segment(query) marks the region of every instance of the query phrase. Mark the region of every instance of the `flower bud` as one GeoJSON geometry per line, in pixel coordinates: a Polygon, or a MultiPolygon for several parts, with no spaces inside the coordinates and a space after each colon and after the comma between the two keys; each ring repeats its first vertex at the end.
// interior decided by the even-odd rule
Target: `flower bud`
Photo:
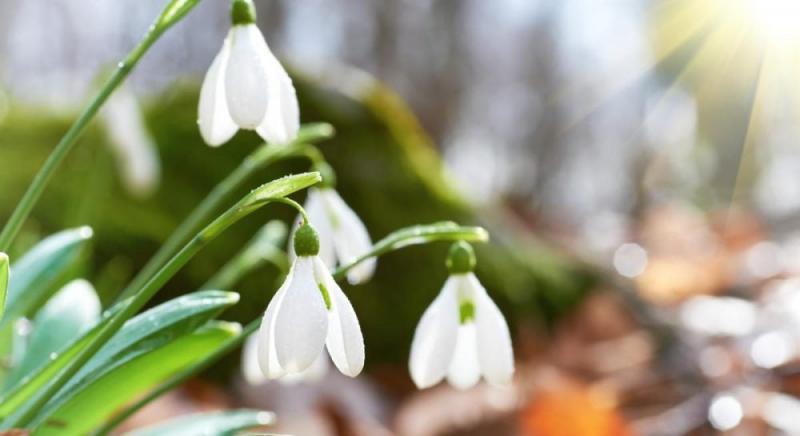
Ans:
{"type": "Polygon", "coordinates": [[[293,243],[296,255],[299,256],[316,256],[319,252],[319,238],[315,229],[310,224],[306,223],[299,227],[295,234],[293,243]]]}
{"type": "Polygon", "coordinates": [[[233,25],[241,25],[252,24],[256,22],[256,11],[252,0],[233,0],[231,7],[231,19],[233,25]]]}
{"type": "Polygon", "coordinates": [[[446,266],[451,274],[465,274],[473,271],[476,264],[476,260],[474,250],[470,244],[464,241],[458,241],[451,246],[446,262],[446,266]]]}

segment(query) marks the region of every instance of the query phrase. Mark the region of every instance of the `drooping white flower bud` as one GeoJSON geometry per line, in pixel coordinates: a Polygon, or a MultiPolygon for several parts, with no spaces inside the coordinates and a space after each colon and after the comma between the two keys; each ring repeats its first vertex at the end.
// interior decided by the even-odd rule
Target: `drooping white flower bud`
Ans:
{"type": "Polygon", "coordinates": [[[294,87],[290,78],[280,63],[270,50],[262,34],[255,24],[255,8],[250,0],[235,0],[232,9],[232,27],[223,43],[222,48],[212,63],[203,81],[198,108],[198,122],[201,134],[206,143],[212,146],[218,146],[228,141],[240,129],[255,130],[268,143],[285,144],[294,140],[299,129],[299,108],[294,87]]]}
{"type": "Polygon", "coordinates": [[[456,243],[452,249],[447,263],[452,273],[440,293],[424,313],[416,329],[412,343],[409,367],[412,379],[419,388],[426,388],[436,384],[446,377],[449,383],[457,388],[464,389],[474,386],[482,376],[491,384],[508,384],[514,373],[513,352],[509,330],[504,317],[472,271],[474,264],[474,254],[467,243],[456,243]]]}
{"type": "Polygon", "coordinates": [[[258,336],[257,352],[259,365],[266,378],[277,378],[292,374],[304,372],[316,362],[326,347],[336,367],[344,374],[355,378],[363,368],[365,356],[363,338],[358,320],[351,304],[318,256],[319,242],[316,231],[308,224],[304,224],[295,234],[293,243],[297,256],[284,282],[267,307],[258,336]]]}

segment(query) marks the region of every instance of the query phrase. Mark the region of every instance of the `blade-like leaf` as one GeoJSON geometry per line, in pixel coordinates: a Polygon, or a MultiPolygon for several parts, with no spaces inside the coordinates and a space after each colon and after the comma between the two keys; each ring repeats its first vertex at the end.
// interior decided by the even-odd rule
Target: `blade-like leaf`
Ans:
{"type": "Polygon", "coordinates": [[[110,370],[89,378],[79,386],[75,386],[55,404],[47,407],[46,419],[38,418],[34,421],[34,435],[52,435],[65,436],[86,434],[114,413],[119,407],[152,389],[175,373],[205,357],[232,337],[238,334],[241,328],[238,324],[219,322],[212,322],[192,333],[179,337],[164,345],[150,350],[115,366],[110,370]]]}
{"type": "Polygon", "coordinates": [[[194,414],[177,418],[125,434],[125,436],[187,436],[206,435],[223,436],[234,435],[239,431],[255,427],[269,425],[275,423],[275,415],[271,412],[244,409],[238,410],[194,414]]]}
{"type": "Polygon", "coordinates": [[[6,312],[2,322],[4,324],[23,316],[31,317],[49,298],[56,291],[69,279],[68,275],[81,259],[82,252],[88,241],[92,236],[92,230],[88,227],[66,230],[50,236],[41,241],[12,265],[13,275],[10,279],[8,288],[6,312]]]}
{"type": "MultiPolygon", "coordinates": [[[[160,344],[194,330],[216,316],[223,310],[238,301],[238,294],[218,291],[200,291],[171,300],[145,312],[128,321],[122,329],[92,357],[82,369],[65,387],[57,397],[61,395],[78,380],[84,380],[88,374],[101,371],[113,365],[115,360],[129,358],[147,351],[156,343],[160,344]]],[[[0,419],[8,415],[27,400],[43,385],[60,370],[81,350],[94,339],[104,324],[129,301],[125,300],[105,313],[101,322],[68,347],[46,366],[40,368],[31,375],[28,380],[24,379],[0,399],[0,419]]]]}
{"type": "Polygon", "coordinates": [[[9,274],[9,260],[8,256],[4,253],[0,251],[0,321],[3,319],[5,308],[6,297],[8,288],[9,274]]]}
{"type": "Polygon", "coordinates": [[[101,305],[94,288],[89,282],[79,279],[68,283],[51,298],[37,314],[33,323],[33,329],[28,340],[26,349],[19,364],[12,368],[5,381],[6,387],[10,387],[17,383],[21,378],[29,374],[49,360],[51,355],[62,350],[78,337],[96,323],[100,317],[101,305]]]}

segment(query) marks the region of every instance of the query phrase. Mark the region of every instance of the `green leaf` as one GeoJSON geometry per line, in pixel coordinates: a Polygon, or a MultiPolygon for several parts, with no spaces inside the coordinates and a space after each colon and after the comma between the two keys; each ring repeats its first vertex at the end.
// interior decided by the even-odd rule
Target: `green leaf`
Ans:
{"type": "Polygon", "coordinates": [[[118,408],[144,394],[182,369],[202,359],[231,338],[237,335],[241,329],[240,324],[221,322],[211,322],[192,333],[176,338],[168,343],[121,362],[115,363],[114,367],[99,374],[93,375],[79,385],[73,386],[70,392],[56,403],[56,407],[48,406],[47,420],[36,418],[32,435],[52,435],[65,436],[86,434],[113,414],[118,408]]]}
{"type": "Polygon", "coordinates": [[[2,321],[5,310],[5,305],[7,292],[8,288],[9,272],[9,260],[8,256],[4,253],[0,251],[0,319],[2,321]]]}
{"type": "Polygon", "coordinates": [[[15,319],[25,316],[30,317],[70,278],[69,276],[82,258],[83,251],[92,235],[92,230],[88,226],[74,229],[66,230],[50,236],[41,241],[12,265],[13,275],[9,280],[6,312],[2,322],[4,325],[15,319]]]}
{"type": "MultiPolygon", "coordinates": [[[[81,380],[91,373],[113,365],[115,360],[129,358],[147,351],[155,344],[159,344],[194,330],[216,316],[223,310],[238,301],[238,294],[218,291],[200,291],[171,300],[145,312],[126,322],[125,326],[106,343],[68,383],[62,393],[77,380],[81,380]]],[[[101,322],[68,347],[46,366],[40,368],[32,374],[28,380],[24,379],[0,399],[0,417],[5,417],[30,398],[97,336],[104,325],[131,300],[124,300],[105,313],[101,322]]]]}
{"type": "Polygon", "coordinates": [[[489,233],[481,227],[462,226],[450,221],[423,225],[417,225],[397,230],[391,233],[376,243],[370,251],[352,262],[337,269],[333,275],[336,279],[341,279],[352,268],[370,257],[377,256],[405,247],[412,245],[424,244],[439,241],[452,241],[485,242],[489,240],[489,233]]]}
{"type": "Polygon", "coordinates": [[[6,388],[11,387],[21,379],[49,361],[52,354],[59,352],[67,346],[83,333],[91,328],[100,318],[101,306],[98,296],[90,283],[79,279],[69,283],[53,296],[37,314],[33,323],[33,329],[30,335],[25,352],[19,364],[12,368],[5,382],[6,388]]]}
{"type": "Polygon", "coordinates": [[[321,181],[320,173],[316,172],[307,172],[294,175],[285,176],[262,185],[249,193],[243,200],[242,207],[247,208],[260,205],[260,204],[285,197],[295,192],[313,185],[321,181]]]}
{"type": "Polygon", "coordinates": [[[125,434],[125,436],[187,436],[206,435],[223,436],[234,435],[239,431],[259,426],[272,425],[275,421],[275,415],[271,412],[241,409],[237,410],[194,414],[173,419],[125,434]]]}
{"type": "Polygon", "coordinates": [[[162,31],[175,23],[186,15],[200,0],[172,0],[164,9],[156,22],[157,30],[162,31]]]}

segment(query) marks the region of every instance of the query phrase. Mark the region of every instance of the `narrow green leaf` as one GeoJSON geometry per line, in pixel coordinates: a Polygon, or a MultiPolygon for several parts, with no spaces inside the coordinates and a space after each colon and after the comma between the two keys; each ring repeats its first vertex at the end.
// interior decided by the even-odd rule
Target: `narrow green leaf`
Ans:
{"type": "Polygon", "coordinates": [[[162,31],[175,23],[186,15],[200,0],[172,0],[165,8],[157,20],[156,25],[159,29],[158,30],[162,31]]]}
{"type": "Polygon", "coordinates": [[[281,272],[286,272],[289,268],[288,256],[282,248],[285,244],[288,233],[288,226],[282,221],[274,220],[267,223],[236,256],[225,264],[201,289],[223,289],[230,288],[242,277],[265,263],[270,263],[277,267],[281,272]]]}
{"type": "Polygon", "coordinates": [[[8,288],[9,274],[9,260],[8,256],[4,253],[0,251],[0,320],[2,320],[4,315],[6,298],[8,288]]]}
{"type": "MultiPolygon", "coordinates": [[[[217,316],[220,312],[238,301],[238,294],[218,291],[200,291],[168,301],[133,318],[98,351],[56,396],[56,398],[65,393],[69,388],[93,373],[98,372],[113,365],[115,361],[134,357],[152,348],[154,344],[160,344],[191,331],[217,316]]],[[[38,369],[29,377],[24,379],[0,399],[0,418],[7,416],[32,396],[95,338],[104,325],[131,300],[124,300],[105,313],[101,322],[69,346],[47,365],[38,369]]]]}
{"type": "Polygon", "coordinates": [[[61,351],[83,333],[89,330],[100,319],[101,305],[93,286],[88,282],[80,279],[69,283],[53,296],[36,315],[33,322],[33,329],[31,333],[23,356],[19,364],[12,368],[5,382],[6,388],[13,386],[21,379],[49,361],[52,354],[61,351]]]}
{"type": "Polygon", "coordinates": [[[269,201],[285,197],[295,192],[313,185],[321,181],[320,173],[316,172],[307,172],[294,175],[290,175],[272,181],[260,186],[249,193],[244,199],[242,203],[242,208],[248,208],[262,204],[269,201]]]}
{"type": "Polygon", "coordinates": [[[275,424],[275,415],[271,412],[243,409],[220,412],[201,413],[184,416],[128,433],[124,436],[193,436],[200,435],[231,436],[240,431],[255,427],[275,424]]]}
{"type": "Polygon", "coordinates": [[[333,274],[336,279],[341,279],[352,268],[370,257],[379,256],[398,249],[412,245],[424,244],[439,241],[452,241],[485,242],[489,240],[489,233],[481,227],[461,226],[453,222],[439,222],[425,225],[417,225],[400,229],[391,233],[376,243],[370,251],[352,262],[337,269],[333,274]]]}
{"type": "Polygon", "coordinates": [[[74,229],[66,230],[50,236],[41,241],[12,265],[13,275],[10,279],[8,288],[6,312],[2,322],[4,324],[24,316],[30,317],[69,279],[69,275],[81,259],[83,251],[92,235],[92,230],[88,226],[74,229]]]}
{"type": "Polygon", "coordinates": [[[37,418],[34,422],[32,435],[42,436],[51,435],[66,436],[86,434],[111,416],[118,408],[142,395],[182,369],[202,359],[231,338],[237,335],[241,328],[238,323],[212,322],[192,333],[179,337],[164,345],[150,350],[116,365],[112,369],[91,377],[79,386],[75,386],[71,393],[60,401],[45,421],[37,418]]]}

